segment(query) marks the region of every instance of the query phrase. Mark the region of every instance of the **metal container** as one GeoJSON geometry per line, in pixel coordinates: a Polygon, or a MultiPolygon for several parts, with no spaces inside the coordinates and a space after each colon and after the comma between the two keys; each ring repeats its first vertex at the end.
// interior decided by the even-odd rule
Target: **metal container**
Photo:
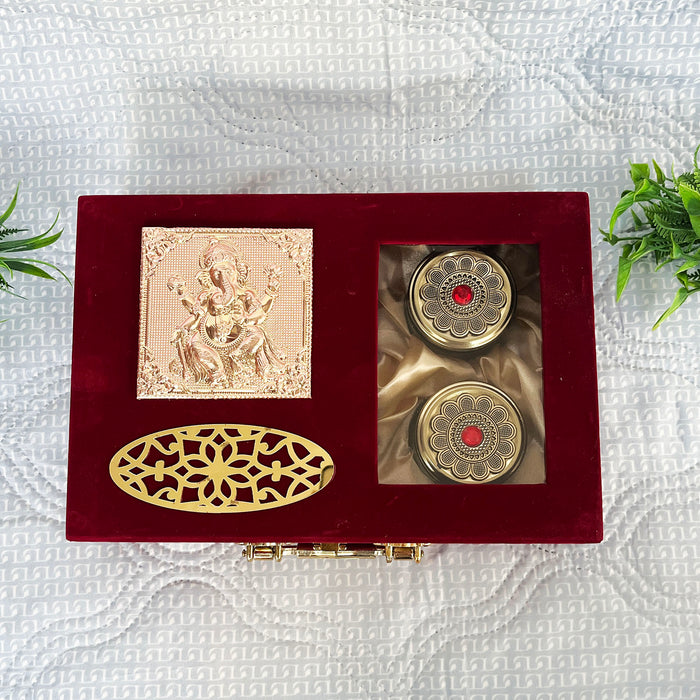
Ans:
{"type": "Polygon", "coordinates": [[[510,476],[520,463],[525,449],[525,428],[521,412],[513,401],[501,390],[482,382],[460,382],[444,388],[418,408],[411,421],[409,440],[415,461],[430,478],[439,483],[453,483],[470,484],[494,482],[510,476]]]}
{"type": "Polygon", "coordinates": [[[478,250],[466,249],[454,249],[429,255],[417,266],[410,280],[406,302],[406,311],[410,328],[437,349],[454,352],[466,352],[481,348],[493,342],[504,330],[512,318],[516,304],[516,290],[510,271],[501,261],[478,250]]]}

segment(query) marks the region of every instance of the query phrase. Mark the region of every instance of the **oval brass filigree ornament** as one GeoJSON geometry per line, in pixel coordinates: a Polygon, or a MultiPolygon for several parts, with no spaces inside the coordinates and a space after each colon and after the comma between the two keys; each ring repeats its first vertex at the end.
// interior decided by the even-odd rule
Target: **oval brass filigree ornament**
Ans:
{"type": "Polygon", "coordinates": [[[334,473],[334,466],[330,455],[314,442],[290,432],[264,427],[235,424],[212,424],[178,427],[153,433],[129,443],[115,454],[109,465],[110,476],[116,485],[126,493],[147,503],[175,510],[205,513],[233,513],[257,511],[281,507],[306,499],[319,491],[329,483],[334,473]]]}
{"type": "Polygon", "coordinates": [[[428,255],[416,268],[410,281],[406,301],[406,310],[410,327],[434,347],[444,351],[463,352],[481,348],[493,342],[507,326],[512,318],[516,304],[516,289],[509,270],[501,261],[480,251],[468,249],[460,249],[428,255]]]}
{"type": "Polygon", "coordinates": [[[516,404],[503,392],[495,387],[479,382],[461,382],[449,386],[439,392],[418,408],[412,422],[410,440],[415,460],[424,472],[437,483],[455,483],[472,484],[499,481],[512,474],[519,465],[525,449],[525,430],[523,418],[516,404]]]}

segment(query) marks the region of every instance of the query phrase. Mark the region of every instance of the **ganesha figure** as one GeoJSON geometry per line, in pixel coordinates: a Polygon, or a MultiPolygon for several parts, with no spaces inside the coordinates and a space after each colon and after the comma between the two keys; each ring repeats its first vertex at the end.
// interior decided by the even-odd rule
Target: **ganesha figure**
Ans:
{"type": "Polygon", "coordinates": [[[177,352],[178,360],[171,363],[171,368],[184,378],[189,374],[195,382],[212,385],[235,383],[251,364],[256,375],[264,379],[273,371],[283,366],[283,359],[275,350],[263,326],[279,293],[281,270],[277,267],[266,267],[267,287],[260,297],[249,284],[249,268],[236,248],[213,237],[199,256],[200,271],[195,277],[201,288],[196,296],[188,291],[186,281],[178,275],[168,279],[167,287],[176,294],[189,315],[175,329],[171,341],[177,352]]]}
{"type": "Polygon", "coordinates": [[[203,310],[188,291],[186,282],[181,276],[170,277],[167,285],[170,290],[176,292],[180,301],[190,314],[176,329],[172,336],[171,342],[176,348],[180,365],[178,369],[176,360],[171,363],[171,370],[185,378],[188,371],[192,376],[195,382],[205,382],[209,384],[219,384],[225,381],[225,374],[223,364],[218,353],[213,349],[207,346],[199,337],[199,322],[203,315],[203,310]]]}

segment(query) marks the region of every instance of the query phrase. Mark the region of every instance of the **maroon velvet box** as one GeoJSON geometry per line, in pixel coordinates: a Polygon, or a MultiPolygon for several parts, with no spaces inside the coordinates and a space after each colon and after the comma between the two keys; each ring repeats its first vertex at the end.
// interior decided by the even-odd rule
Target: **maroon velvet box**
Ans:
{"type": "Polygon", "coordinates": [[[78,220],[67,512],[67,535],[70,540],[291,542],[596,542],[602,539],[602,519],[596,369],[588,200],[584,193],[477,193],[467,194],[132,196],[87,196],[79,200],[78,220]],[[505,243],[535,244],[539,247],[546,483],[500,485],[380,484],[377,472],[377,282],[379,247],[383,244],[488,245],[505,243]],[[310,399],[137,399],[141,230],[152,226],[175,227],[268,228],[273,227],[313,229],[313,320],[310,399]],[[279,428],[312,439],[332,455],[336,473],[328,486],[307,500],[267,511],[224,514],[182,512],[154,506],[131,497],[112,483],[107,468],[114,453],[134,439],[167,428],[207,423],[242,423],[279,428]]]}

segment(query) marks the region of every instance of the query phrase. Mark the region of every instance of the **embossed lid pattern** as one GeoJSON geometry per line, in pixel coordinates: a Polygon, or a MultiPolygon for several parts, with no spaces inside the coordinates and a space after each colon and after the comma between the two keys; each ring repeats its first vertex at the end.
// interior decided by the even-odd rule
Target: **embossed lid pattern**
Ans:
{"type": "Polygon", "coordinates": [[[413,328],[431,344],[441,349],[451,351],[467,351],[483,347],[497,338],[511,320],[515,306],[515,288],[508,270],[500,261],[477,250],[457,249],[429,256],[420,263],[412,275],[407,296],[407,313],[413,328]]]}
{"type": "Polygon", "coordinates": [[[461,382],[446,387],[431,398],[419,409],[412,424],[411,444],[416,462],[433,479],[438,482],[485,483],[502,479],[514,471],[520,463],[525,445],[525,432],[522,416],[516,405],[504,392],[481,382],[461,382]]]}

